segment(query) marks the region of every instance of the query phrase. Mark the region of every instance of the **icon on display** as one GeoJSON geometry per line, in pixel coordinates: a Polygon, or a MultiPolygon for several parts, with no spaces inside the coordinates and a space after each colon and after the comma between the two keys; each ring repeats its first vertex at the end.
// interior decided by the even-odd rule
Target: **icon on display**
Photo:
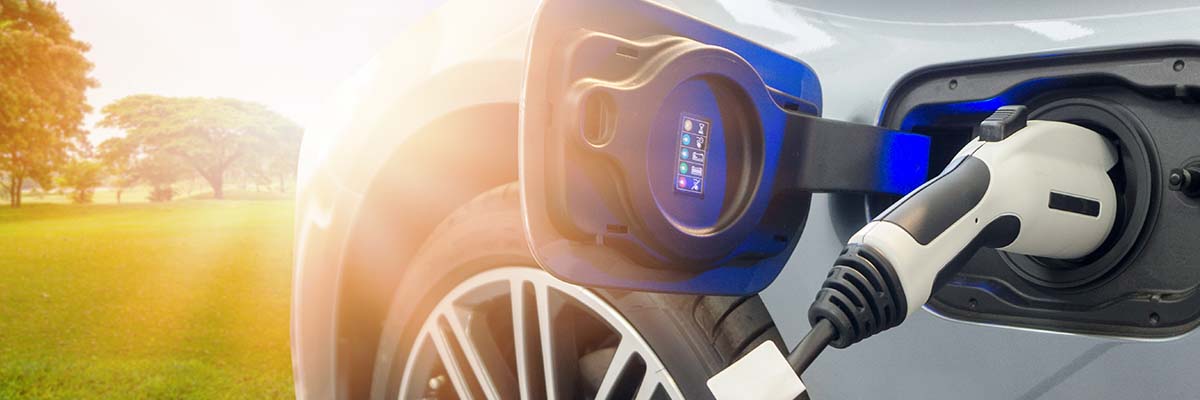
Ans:
{"type": "Polygon", "coordinates": [[[680,173],[687,173],[688,171],[688,164],[686,163],[680,163],[679,169],[680,173]]]}
{"type": "Polygon", "coordinates": [[[683,132],[692,133],[700,135],[707,135],[708,122],[692,117],[687,116],[686,115],[681,117],[682,121],[681,127],[683,132]]]}
{"type": "Polygon", "coordinates": [[[676,179],[676,190],[682,192],[693,194],[703,194],[703,178],[680,175],[676,179]]]}
{"type": "Polygon", "coordinates": [[[682,149],[681,150],[681,159],[688,160],[688,159],[692,159],[692,156],[690,154],[691,152],[686,148],[682,149]]]}
{"type": "Polygon", "coordinates": [[[703,179],[698,177],[679,175],[676,178],[676,190],[682,192],[693,194],[703,194],[703,179]]]}
{"type": "Polygon", "coordinates": [[[684,133],[682,136],[682,143],[685,145],[691,145],[692,141],[692,138],[690,134],[684,133]]]}

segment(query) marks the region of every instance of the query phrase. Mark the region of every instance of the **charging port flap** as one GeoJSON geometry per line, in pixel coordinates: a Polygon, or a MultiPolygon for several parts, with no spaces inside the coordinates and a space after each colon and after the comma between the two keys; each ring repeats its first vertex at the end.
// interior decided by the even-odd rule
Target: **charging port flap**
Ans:
{"type": "Polygon", "coordinates": [[[904,194],[927,179],[928,139],[924,136],[820,119],[821,91],[815,72],[803,63],[669,9],[643,1],[546,0],[533,25],[522,103],[520,169],[527,237],[539,264],[564,280],[591,286],[669,292],[740,295],[760,291],[776,277],[792,250],[807,215],[810,193],[840,191],[904,194]]]}

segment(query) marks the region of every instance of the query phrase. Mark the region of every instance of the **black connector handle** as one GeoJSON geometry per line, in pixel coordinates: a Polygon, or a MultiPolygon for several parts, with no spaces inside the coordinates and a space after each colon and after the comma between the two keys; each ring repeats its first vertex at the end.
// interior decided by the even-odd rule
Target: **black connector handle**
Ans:
{"type": "Polygon", "coordinates": [[[890,265],[870,248],[852,244],[845,249],[828,276],[809,311],[809,319],[813,328],[787,357],[789,363],[798,375],[803,373],[826,347],[844,348],[878,332],[900,324],[906,314],[905,298],[898,279],[890,265]]]}

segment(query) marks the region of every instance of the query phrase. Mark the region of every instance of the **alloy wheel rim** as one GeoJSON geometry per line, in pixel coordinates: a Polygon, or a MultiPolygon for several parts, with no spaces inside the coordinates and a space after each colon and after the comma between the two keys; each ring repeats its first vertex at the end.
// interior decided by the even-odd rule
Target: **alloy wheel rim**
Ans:
{"type": "Polygon", "coordinates": [[[682,394],[653,350],[617,310],[591,291],[559,280],[539,269],[528,267],[505,267],[486,271],[465,280],[449,291],[434,307],[423,323],[405,362],[399,393],[401,399],[427,398],[498,399],[555,399],[578,398],[613,399],[683,399],[682,394]]]}

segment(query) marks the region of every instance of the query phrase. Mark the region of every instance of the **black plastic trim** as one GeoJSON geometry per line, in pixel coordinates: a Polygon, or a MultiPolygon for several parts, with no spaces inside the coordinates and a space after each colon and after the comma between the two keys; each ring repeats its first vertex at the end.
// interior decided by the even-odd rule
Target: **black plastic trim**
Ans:
{"type": "Polygon", "coordinates": [[[1095,200],[1057,192],[1049,192],[1048,207],[1052,209],[1074,213],[1094,217],[1099,216],[1100,210],[1100,203],[1095,200]]]}
{"type": "Polygon", "coordinates": [[[1028,119],[1028,109],[1022,105],[1012,105],[1000,107],[990,116],[980,123],[976,133],[982,141],[995,142],[1002,141],[1017,131],[1026,127],[1028,119]]]}
{"type": "Polygon", "coordinates": [[[800,190],[808,192],[843,192],[905,194],[922,184],[928,173],[928,140],[925,136],[868,125],[826,119],[814,116],[788,112],[776,181],[781,190],[800,190]]]}

